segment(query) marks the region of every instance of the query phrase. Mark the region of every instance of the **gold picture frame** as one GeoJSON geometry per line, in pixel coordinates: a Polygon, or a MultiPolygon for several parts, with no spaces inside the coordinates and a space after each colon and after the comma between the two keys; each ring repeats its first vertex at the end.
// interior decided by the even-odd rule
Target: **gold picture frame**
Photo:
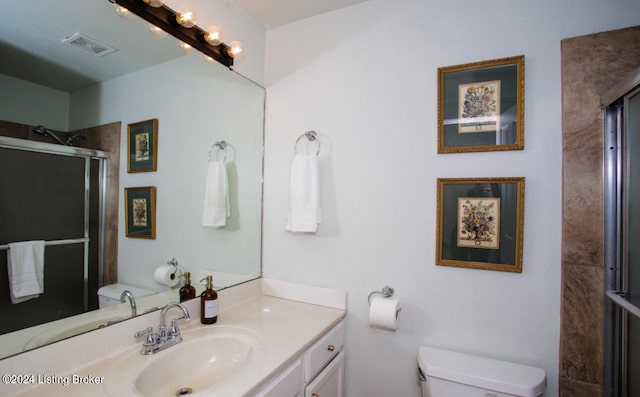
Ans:
{"type": "Polygon", "coordinates": [[[126,237],[137,238],[152,239],[156,239],[156,188],[152,186],[136,187],[125,188],[125,215],[126,237]]]}
{"type": "Polygon", "coordinates": [[[524,150],[524,55],[438,68],[438,153],[451,153],[514,150],[524,150]]]}
{"type": "Polygon", "coordinates": [[[127,156],[128,173],[147,172],[157,171],[158,130],[158,119],[151,119],[128,125],[128,134],[127,145],[128,147],[127,156]]]}
{"type": "Polygon", "coordinates": [[[522,273],[522,259],[524,212],[524,195],[525,177],[492,178],[437,178],[437,189],[436,264],[438,265],[522,273]]]}

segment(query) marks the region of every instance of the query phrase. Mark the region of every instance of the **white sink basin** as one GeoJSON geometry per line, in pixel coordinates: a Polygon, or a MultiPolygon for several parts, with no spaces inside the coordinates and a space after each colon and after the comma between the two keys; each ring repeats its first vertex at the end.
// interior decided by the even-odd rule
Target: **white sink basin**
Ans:
{"type": "Polygon", "coordinates": [[[120,384],[131,387],[128,391],[120,387],[111,389],[107,386],[107,392],[115,396],[130,395],[157,397],[163,396],[187,395],[211,390],[220,384],[228,381],[240,373],[255,356],[255,351],[260,338],[251,331],[239,327],[225,326],[211,326],[182,333],[183,341],[176,345],[149,356],[141,356],[138,349],[134,352],[128,352],[122,359],[128,364],[137,363],[132,367],[121,362],[123,372],[120,384]]]}

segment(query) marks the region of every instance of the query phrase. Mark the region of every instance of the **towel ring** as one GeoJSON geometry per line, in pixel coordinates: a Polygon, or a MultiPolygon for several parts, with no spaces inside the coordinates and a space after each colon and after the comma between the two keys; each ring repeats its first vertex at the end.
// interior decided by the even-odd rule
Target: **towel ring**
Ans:
{"type": "Polygon", "coordinates": [[[304,137],[306,137],[309,142],[317,141],[318,147],[317,145],[317,150],[315,154],[317,156],[320,152],[321,148],[321,144],[316,132],[314,130],[310,130],[299,136],[296,141],[294,145],[294,151],[297,155],[298,154],[297,149],[298,144],[300,140],[304,137]]]}
{"type": "Polygon", "coordinates": [[[223,162],[225,162],[227,157],[227,149],[226,151],[227,143],[223,140],[213,144],[209,149],[208,152],[208,158],[210,162],[211,160],[211,153],[214,148],[217,148],[216,155],[216,161],[218,158],[218,154],[222,151],[224,155],[223,160],[223,162]]]}

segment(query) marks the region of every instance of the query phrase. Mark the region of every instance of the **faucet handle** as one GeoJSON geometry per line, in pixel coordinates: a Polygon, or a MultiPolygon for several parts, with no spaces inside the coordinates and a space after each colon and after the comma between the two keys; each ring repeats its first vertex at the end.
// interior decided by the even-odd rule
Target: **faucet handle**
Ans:
{"type": "Polygon", "coordinates": [[[177,324],[178,319],[171,319],[171,324],[167,333],[167,339],[177,338],[180,337],[180,330],[177,324]]]}
{"type": "Polygon", "coordinates": [[[156,337],[153,331],[153,327],[149,327],[145,330],[139,331],[134,334],[135,337],[138,338],[142,337],[146,337],[144,342],[143,345],[146,346],[152,346],[156,344],[156,337]]]}

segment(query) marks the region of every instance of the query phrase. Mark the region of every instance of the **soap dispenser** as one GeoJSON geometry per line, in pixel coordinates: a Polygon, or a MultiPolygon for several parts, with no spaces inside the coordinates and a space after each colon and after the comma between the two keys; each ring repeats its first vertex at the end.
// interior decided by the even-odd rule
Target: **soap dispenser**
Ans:
{"type": "Polygon", "coordinates": [[[206,289],[202,292],[201,296],[201,324],[211,324],[216,323],[217,319],[218,309],[217,292],[213,290],[212,285],[212,276],[208,275],[200,281],[206,280],[206,289]]]}
{"type": "Polygon", "coordinates": [[[184,302],[184,301],[192,299],[196,297],[196,292],[195,287],[191,285],[190,276],[190,272],[185,272],[181,277],[185,277],[185,285],[180,288],[179,292],[179,296],[180,302],[184,302]]]}

